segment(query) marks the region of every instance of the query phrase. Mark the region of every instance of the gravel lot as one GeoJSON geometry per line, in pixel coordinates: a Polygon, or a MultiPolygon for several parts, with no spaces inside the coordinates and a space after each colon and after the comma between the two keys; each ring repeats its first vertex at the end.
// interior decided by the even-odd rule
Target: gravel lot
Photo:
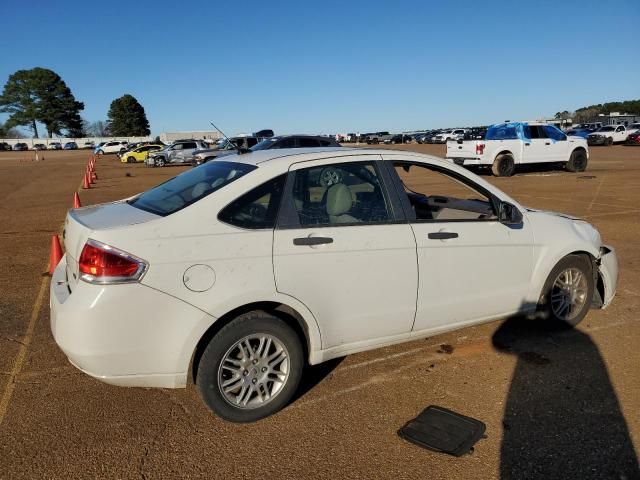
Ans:
{"type": "MultiPolygon", "coordinates": [[[[49,328],[47,264],[51,234],[59,232],[74,191],[78,189],[89,153],[85,151],[44,152],[46,161],[32,162],[33,152],[0,152],[0,406],[0,478],[259,478],[380,478],[465,479],[522,478],[639,479],[638,456],[640,445],[640,213],[640,147],[592,147],[588,170],[580,174],[536,169],[508,178],[485,177],[528,207],[560,211],[587,218],[617,250],[621,265],[617,298],[606,311],[592,311],[576,331],[548,332],[532,323],[505,319],[439,336],[351,356],[310,369],[299,397],[284,412],[252,425],[233,425],[217,419],[203,405],[193,384],[182,390],[126,389],[100,383],[73,368],[53,341],[49,328]],[[396,430],[430,404],[441,405],[486,422],[488,436],[477,444],[473,455],[456,458],[423,450],[398,438],[396,430]]],[[[181,171],[185,168],[148,169],[141,165],[122,165],[113,155],[97,160],[98,182],[94,189],[79,192],[84,205],[119,199],[148,188],[181,171]]],[[[413,145],[398,147],[444,156],[443,145],[413,145]]]]}

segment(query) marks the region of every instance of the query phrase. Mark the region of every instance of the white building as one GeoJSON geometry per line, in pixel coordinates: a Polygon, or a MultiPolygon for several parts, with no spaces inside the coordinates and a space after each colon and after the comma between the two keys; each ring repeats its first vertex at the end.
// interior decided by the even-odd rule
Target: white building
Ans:
{"type": "Polygon", "coordinates": [[[165,143],[170,143],[182,139],[202,139],[206,140],[213,141],[220,139],[221,137],[220,133],[216,131],[183,131],[179,132],[162,132],[159,136],[161,141],[165,143]]]}

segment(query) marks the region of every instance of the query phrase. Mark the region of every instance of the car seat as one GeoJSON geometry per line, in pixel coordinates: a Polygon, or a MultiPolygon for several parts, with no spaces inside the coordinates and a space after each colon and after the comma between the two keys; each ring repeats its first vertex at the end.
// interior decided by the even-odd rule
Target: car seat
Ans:
{"type": "Polygon", "coordinates": [[[360,222],[359,220],[348,214],[353,206],[353,197],[350,189],[344,183],[338,183],[331,186],[327,191],[326,210],[329,217],[329,224],[354,223],[360,222]]]}

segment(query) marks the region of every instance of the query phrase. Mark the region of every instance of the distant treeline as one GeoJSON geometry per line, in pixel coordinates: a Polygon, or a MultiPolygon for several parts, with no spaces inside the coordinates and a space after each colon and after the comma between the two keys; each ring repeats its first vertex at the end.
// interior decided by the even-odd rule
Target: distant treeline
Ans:
{"type": "Polygon", "coordinates": [[[576,113],[577,113],[589,110],[595,110],[599,113],[607,114],[613,112],[636,114],[640,114],[640,99],[638,100],[631,100],[616,102],[611,102],[600,104],[591,105],[589,106],[576,109],[576,113]]]}

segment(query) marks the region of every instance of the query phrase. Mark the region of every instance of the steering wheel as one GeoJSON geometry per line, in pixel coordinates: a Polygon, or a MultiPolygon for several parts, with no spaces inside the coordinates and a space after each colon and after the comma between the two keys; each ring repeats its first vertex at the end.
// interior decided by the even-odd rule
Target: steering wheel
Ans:
{"type": "Polygon", "coordinates": [[[321,171],[319,181],[321,186],[327,188],[331,186],[342,182],[343,178],[343,174],[342,171],[334,167],[326,167],[321,171]]]}

